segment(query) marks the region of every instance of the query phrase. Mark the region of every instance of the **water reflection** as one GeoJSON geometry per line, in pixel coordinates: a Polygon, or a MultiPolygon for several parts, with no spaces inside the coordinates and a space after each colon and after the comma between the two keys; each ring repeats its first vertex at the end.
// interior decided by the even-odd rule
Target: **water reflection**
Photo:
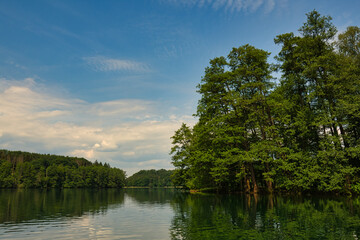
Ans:
{"type": "Polygon", "coordinates": [[[350,199],[344,198],[269,196],[239,195],[215,195],[190,194],[172,189],[129,189],[121,190],[113,189],[93,190],[89,189],[39,190],[0,190],[0,238],[11,239],[128,239],[357,239],[360,234],[360,202],[359,198],[350,199]]]}
{"type": "Polygon", "coordinates": [[[50,221],[52,218],[57,219],[64,217],[81,217],[84,213],[91,214],[105,214],[109,207],[117,207],[124,203],[124,193],[122,190],[112,189],[105,189],[101,190],[95,189],[65,189],[61,190],[55,189],[46,190],[34,189],[12,189],[14,190],[4,189],[0,191],[0,223],[17,223],[32,220],[43,220],[50,221]]]}
{"type": "Polygon", "coordinates": [[[357,239],[360,234],[360,206],[359,199],[343,199],[287,197],[238,195],[179,195],[172,204],[175,213],[170,230],[172,239],[357,239]]]}
{"type": "Polygon", "coordinates": [[[161,189],[153,188],[155,189],[149,188],[128,188],[130,189],[125,189],[126,196],[130,197],[132,200],[139,204],[158,204],[162,205],[167,204],[176,196],[178,195],[182,195],[183,194],[179,191],[175,189],[161,189]]]}

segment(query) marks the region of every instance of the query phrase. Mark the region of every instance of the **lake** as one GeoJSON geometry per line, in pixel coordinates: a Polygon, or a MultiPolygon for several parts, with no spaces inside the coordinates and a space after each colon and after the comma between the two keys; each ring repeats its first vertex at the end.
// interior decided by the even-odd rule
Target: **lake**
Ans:
{"type": "Polygon", "coordinates": [[[2,189],[0,193],[0,239],[154,239],[158,240],[165,239],[358,239],[360,235],[360,198],[330,197],[275,196],[230,194],[226,195],[206,194],[191,194],[172,189],[107,189],[97,190],[83,189],[43,190],[31,189],[9,190],[2,189]]]}

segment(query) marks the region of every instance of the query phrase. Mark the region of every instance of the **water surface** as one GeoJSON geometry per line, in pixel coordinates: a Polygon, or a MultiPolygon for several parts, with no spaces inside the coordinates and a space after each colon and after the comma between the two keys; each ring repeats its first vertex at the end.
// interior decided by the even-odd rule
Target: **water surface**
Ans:
{"type": "Polygon", "coordinates": [[[96,190],[82,189],[45,190],[27,189],[20,190],[0,190],[0,239],[310,239],[357,239],[360,234],[360,202],[358,198],[302,197],[231,195],[199,194],[190,194],[171,189],[127,189],[123,190],[111,189],[96,190]]]}

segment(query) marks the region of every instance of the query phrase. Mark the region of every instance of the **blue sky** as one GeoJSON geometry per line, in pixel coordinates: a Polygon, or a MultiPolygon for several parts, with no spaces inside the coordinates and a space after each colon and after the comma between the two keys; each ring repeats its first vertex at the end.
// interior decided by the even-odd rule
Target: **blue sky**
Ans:
{"type": "Polygon", "coordinates": [[[183,121],[192,125],[196,120],[191,115],[195,113],[198,97],[196,88],[210,59],[219,56],[225,56],[231,49],[247,43],[271,52],[274,57],[280,48],[273,43],[274,37],[279,34],[297,31],[306,19],[305,13],[315,9],[324,15],[332,16],[334,24],[341,33],[350,25],[360,26],[360,1],[308,0],[301,1],[281,0],[211,0],[83,1],[38,1],[22,1],[2,0],[0,4],[0,28],[2,32],[0,39],[0,148],[6,149],[86,157],[92,161],[96,159],[124,169],[130,175],[140,169],[163,168],[172,169],[169,153],[171,145],[170,138],[183,121]]]}

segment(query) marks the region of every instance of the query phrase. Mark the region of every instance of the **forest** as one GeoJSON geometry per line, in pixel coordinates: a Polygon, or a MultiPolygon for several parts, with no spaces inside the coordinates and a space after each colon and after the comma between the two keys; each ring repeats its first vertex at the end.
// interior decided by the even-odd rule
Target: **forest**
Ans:
{"type": "Polygon", "coordinates": [[[330,16],[323,16],[315,10],[306,14],[306,20],[296,33],[291,32],[276,36],[274,41],[281,49],[275,58],[275,64],[269,61],[270,53],[247,44],[231,50],[227,56],[217,57],[211,60],[197,88],[200,98],[195,115],[199,121],[193,126],[183,125],[177,130],[172,138],[173,146],[171,150],[172,162],[176,169],[173,175],[174,184],[190,189],[242,192],[299,192],[306,193],[315,192],[345,194],[360,194],[360,27],[350,25],[344,32],[338,33],[330,16]],[[275,74],[281,77],[275,79],[275,74]]]}
{"type": "Polygon", "coordinates": [[[126,186],[131,187],[171,187],[173,186],[171,178],[172,173],[173,175],[173,170],[168,170],[162,169],[158,170],[153,169],[149,170],[141,170],[126,179],[126,186]]]}
{"type": "Polygon", "coordinates": [[[121,169],[110,167],[109,164],[96,161],[93,163],[83,158],[59,156],[57,155],[41,154],[16,151],[0,150],[0,188],[121,188],[125,186],[125,172],[121,169]]]}

